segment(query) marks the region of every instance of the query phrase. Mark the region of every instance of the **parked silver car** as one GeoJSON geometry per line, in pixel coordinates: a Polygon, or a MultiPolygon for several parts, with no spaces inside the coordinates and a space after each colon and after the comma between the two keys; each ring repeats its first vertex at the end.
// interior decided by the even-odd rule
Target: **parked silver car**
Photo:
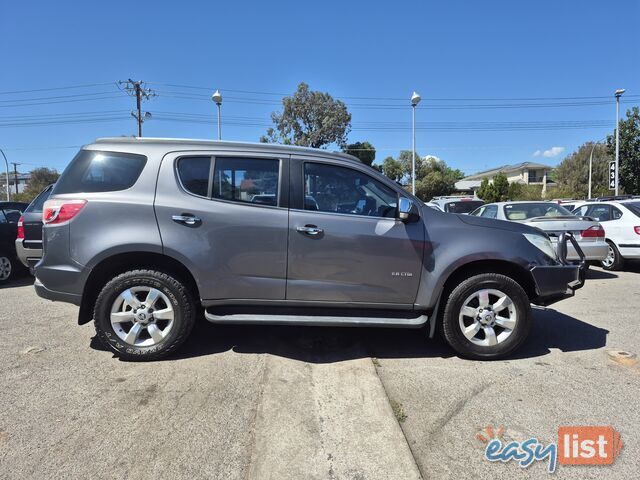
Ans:
{"type": "MultiPolygon", "coordinates": [[[[558,241],[560,234],[566,232],[573,234],[584,254],[587,261],[601,261],[605,259],[608,253],[608,245],[605,240],[605,231],[599,222],[587,218],[577,217],[560,205],[553,202],[512,201],[487,204],[473,211],[470,215],[524,223],[533,226],[547,233],[554,244],[558,241]]],[[[567,254],[568,260],[579,260],[579,256],[574,247],[569,243],[567,254]]]]}

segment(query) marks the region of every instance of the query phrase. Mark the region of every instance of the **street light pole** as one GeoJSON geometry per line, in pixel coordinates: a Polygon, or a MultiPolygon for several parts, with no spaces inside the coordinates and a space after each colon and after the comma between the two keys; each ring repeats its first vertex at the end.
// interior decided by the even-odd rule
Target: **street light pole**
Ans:
{"type": "Polygon", "coordinates": [[[6,191],[7,201],[10,201],[10,197],[9,176],[9,164],[7,158],[2,149],[0,149],[0,153],[2,153],[6,166],[6,191]]]}
{"type": "Polygon", "coordinates": [[[615,161],[615,195],[618,196],[619,194],[619,106],[620,98],[625,91],[625,89],[619,89],[615,91],[616,105],[616,130],[615,128],[616,136],[615,161]]]}
{"type": "Polygon", "coordinates": [[[222,96],[218,89],[216,90],[212,96],[212,100],[217,106],[217,124],[218,136],[218,140],[221,140],[221,112],[222,96]]]}
{"type": "Polygon", "coordinates": [[[414,91],[411,98],[412,114],[412,177],[412,194],[415,195],[416,191],[415,185],[416,181],[416,175],[415,170],[416,158],[415,135],[415,113],[416,107],[421,100],[421,96],[416,92],[414,91]]]}

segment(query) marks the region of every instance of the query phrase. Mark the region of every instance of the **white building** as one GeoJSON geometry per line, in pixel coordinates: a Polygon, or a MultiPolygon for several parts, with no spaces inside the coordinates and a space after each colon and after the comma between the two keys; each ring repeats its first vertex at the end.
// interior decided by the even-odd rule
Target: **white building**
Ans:
{"type": "Polygon", "coordinates": [[[491,182],[493,178],[496,174],[501,173],[506,176],[509,183],[516,183],[530,185],[542,185],[542,192],[546,192],[546,187],[554,184],[547,179],[553,167],[533,162],[524,162],[516,165],[506,165],[477,173],[466,177],[455,184],[456,190],[463,192],[474,192],[479,188],[482,181],[486,178],[491,182]]]}

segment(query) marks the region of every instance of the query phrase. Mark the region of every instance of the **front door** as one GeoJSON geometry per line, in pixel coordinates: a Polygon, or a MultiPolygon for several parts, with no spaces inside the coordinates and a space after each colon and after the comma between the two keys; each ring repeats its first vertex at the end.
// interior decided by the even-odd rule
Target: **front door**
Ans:
{"type": "Polygon", "coordinates": [[[288,159],[256,154],[218,153],[206,154],[195,152],[169,155],[163,159],[156,191],[155,209],[165,253],[180,261],[190,269],[196,280],[203,300],[232,300],[236,299],[285,300],[288,221],[286,175],[281,174],[288,171],[288,159]]]}
{"type": "Polygon", "coordinates": [[[423,257],[424,227],[421,221],[406,224],[396,219],[399,192],[367,172],[368,168],[355,164],[351,167],[323,160],[292,159],[290,175],[292,185],[289,230],[287,292],[287,300],[342,303],[387,304],[414,304],[417,293],[423,257]]]}

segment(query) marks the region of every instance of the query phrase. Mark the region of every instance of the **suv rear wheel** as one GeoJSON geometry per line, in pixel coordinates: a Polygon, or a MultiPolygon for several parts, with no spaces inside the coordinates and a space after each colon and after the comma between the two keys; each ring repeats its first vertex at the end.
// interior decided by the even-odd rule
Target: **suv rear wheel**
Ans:
{"type": "Polygon", "coordinates": [[[195,322],[195,307],[193,299],[184,284],[171,276],[161,272],[150,270],[135,270],[118,275],[105,285],[97,298],[94,309],[94,318],[97,335],[104,344],[116,352],[121,359],[142,361],[162,358],[174,351],[185,341],[195,322]]]}
{"type": "Polygon", "coordinates": [[[443,317],[443,335],[451,347],[463,357],[474,359],[494,359],[504,357],[519,347],[525,341],[530,329],[530,304],[527,294],[519,284],[509,277],[498,274],[488,273],[470,277],[458,285],[451,293],[446,304],[443,317]]]}

